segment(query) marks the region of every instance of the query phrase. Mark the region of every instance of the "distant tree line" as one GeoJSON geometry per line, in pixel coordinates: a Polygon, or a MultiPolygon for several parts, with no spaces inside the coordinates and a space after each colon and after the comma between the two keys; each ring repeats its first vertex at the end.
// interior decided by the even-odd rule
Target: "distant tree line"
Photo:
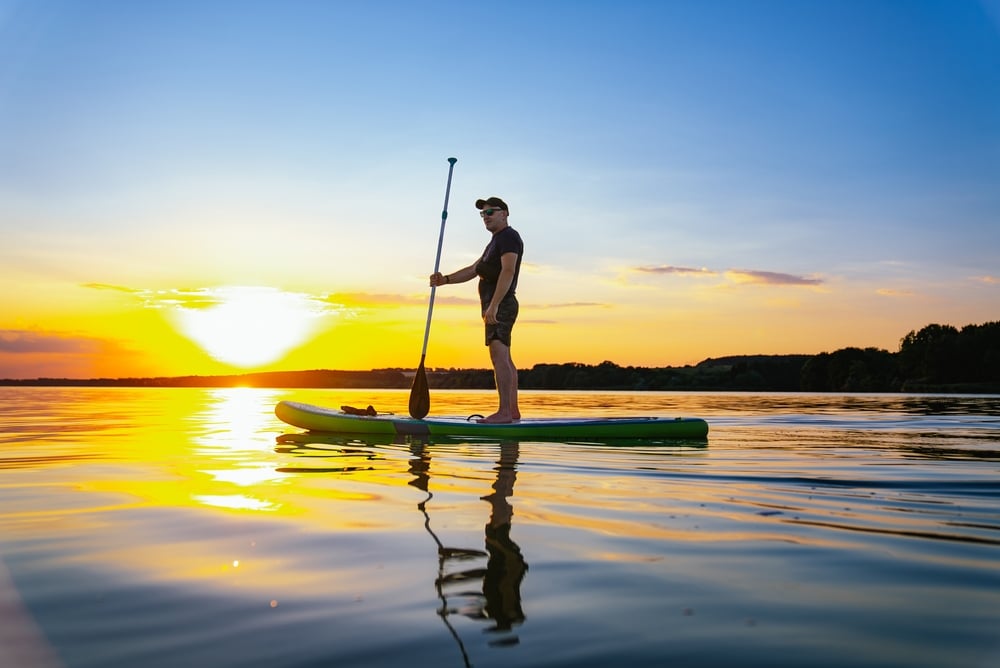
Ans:
{"type": "Polygon", "coordinates": [[[893,353],[882,349],[853,347],[811,355],[738,356],[706,360],[694,366],[657,368],[620,367],[608,361],[594,366],[577,364],[537,365],[519,375],[520,386],[527,389],[724,390],[847,392],[1000,392],[1000,322],[990,322],[980,325],[967,325],[960,330],[952,326],[933,324],[909,333],[901,340],[898,352],[893,353]]]}
{"type": "MultiPolygon", "coordinates": [[[[897,353],[875,348],[850,347],[814,355],[773,355],[735,356],[705,360],[696,365],[680,367],[622,367],[608,360],[594,366],[580,363],[539,364],[519,372],[519,386],[524,389],[557,390],[630,390],[873,392],[939,392],[1000,393],[1000,321],[958,328],[934,323],[904,336],[897,353]]],[[[0,380],[0,385],[171,387],[228,387],[409,389],[414,371],[405,369],[382,369],[369,371],[320,370],[288,372],[269,372],[224,376],[194,376],[153,378],[0,380]]],[[[491,369],[432,369],[427,371],[428,386],[438,389],[491,389],[495,386],[491,369]]]]}
{"type": "Polygon", "coordinates": [[[694,366],[649,368],[643,367],[621,367],[609,361],[596,365],[572,364],[542,364],[519,373],[519,386],[525,389],[560,389],[647,390],[744,390],[797,391],[801,388],[799,378],[802,366],[809,356],[805,355],[786,355],[762,356],[737,356],[706,360],[694,366]]]}
{"type": "Polygon", "coordinates": [[[140,377],[85,379],[45,378],[26,380],[0,379],[0,385],[126,387],[221,387],[296,388],[340,388],[344,389],[393,388],[409,387],[411,382],[403,371],[394,369],[365,371],[318,370],[298,371],[260,372],[246,374],[198,376],[140,377]]]}
{"type": "Polygon", "coordinates": [[[1000,392],[1000,322],[990,322],[980,325],[967,325],[960,330],[952,326],[933,324],[909,333],[902,339],[897,354],[872,348],[849,348],[814,356],[803,366],[802,389],[817,391],[917,391],[1000,392]]]}

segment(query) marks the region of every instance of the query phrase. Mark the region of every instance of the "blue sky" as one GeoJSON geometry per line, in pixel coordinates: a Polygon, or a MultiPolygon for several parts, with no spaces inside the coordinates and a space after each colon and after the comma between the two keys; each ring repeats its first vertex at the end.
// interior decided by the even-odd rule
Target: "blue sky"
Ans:
{"type": "MultiPolygon", "coordinates": [[[[458,156],[443,266],[467,265],[487,241],[471,204],[478,196],[501,195],[527,244],[528,275],[521,294],[531,362],[550,361],[578,332],[631,331],[649,322],[677,333],[655,343],[625,338],[634,359],[596,339],[567,353],[630,363],[674,364],[727,354],[819,352],[849,345],[893,348],[906,332],[936,321],[958,326],[997,319],[1000,287],[1000,16],[997,3],[956,0],[616,2],[21,2],[0,2],[0,275],[23,294],[0,305],[0,331],[105,337],[83,319],[73,324],[60,304],[87,302],[95,315],[114,306],[81,285],[109,285],[136,291],[263,285],[328,301],[333,294],[415,307],[392,317],[422,333],[420,310],[435,246],[448,156],[458,156]]],[[[477,327],[470,291],[440,294],[448,327],[477,327]]],[[[477,334],[456,335],[447,352],[461,362],[462,340],[479,357],[477,334]]]]}

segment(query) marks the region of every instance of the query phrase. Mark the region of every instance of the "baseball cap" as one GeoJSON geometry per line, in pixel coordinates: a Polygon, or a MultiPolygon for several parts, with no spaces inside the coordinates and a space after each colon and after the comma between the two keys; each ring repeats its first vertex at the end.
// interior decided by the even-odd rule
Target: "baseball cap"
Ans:
{"type": "Polygon", "coordinates": [[[477,199],[475,205],[477,209],[481,210],[487,206],[500,208],[509,214],[509,209],[506,203],[501,199],[495,196],[484,199],[477,199]]]}

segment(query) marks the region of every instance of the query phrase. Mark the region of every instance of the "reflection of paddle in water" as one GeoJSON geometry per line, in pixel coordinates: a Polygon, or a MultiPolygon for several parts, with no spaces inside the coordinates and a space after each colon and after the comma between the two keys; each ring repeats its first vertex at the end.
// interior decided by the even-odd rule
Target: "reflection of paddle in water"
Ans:
{"type": "Polygon", "coordinates": [[[507,499],[513,495],[519,443],[501,443],[500,457],[495,468],[497,476],[492,486],[493,492],[481,498],[491,504],[491,513],[485,528],[485,550],[445,547],[431,527],[426,504],[434,496],[429,490],[430,453],[423,444],[414,444],[411,450],[415,456],[410,461],[410,471],[414,477],[410,484],[427,493],[427,498],[417,505],[425,518],[425,528],[438,546],[438,575],[434,583],[441,604],[438,613],[458,644],[466,665],[471,665],[464,644],[448,617],[456,612],[472,619],[491,621],[493,625],[485,631],[511,634],[490,642],[494,646],[514,645],[520,641],[511,631],[525,619],[521,606],[520,585],[528,568],[518,546],[510,538],[513,509],[507,499]],[[462,565],[486,557],[486,567],[465,568],[448,572],[448,566],[462,565]],[[482,581],[482,591],[464,589],[473,581],[482,581]],[[466,599],[462,606],[454,606],[449,603],[449,596],[466,599]]]}

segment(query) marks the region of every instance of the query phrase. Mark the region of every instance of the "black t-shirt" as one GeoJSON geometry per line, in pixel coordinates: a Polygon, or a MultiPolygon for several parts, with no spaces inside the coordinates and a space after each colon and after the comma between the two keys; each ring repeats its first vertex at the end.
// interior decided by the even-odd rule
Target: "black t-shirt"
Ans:
{"type": "Polygon", "coordinates": [[[481,300],[485,303],[492,299],[502,267],[501,260],[502,255],[513,252],[517,254],[514,276],[505,298],[514,296],[517,284],[523,251],[523,242],[517,231],[509,226],[493,235],[476,267],[476,272],[480,279],[478,288],[481,300]]]}

